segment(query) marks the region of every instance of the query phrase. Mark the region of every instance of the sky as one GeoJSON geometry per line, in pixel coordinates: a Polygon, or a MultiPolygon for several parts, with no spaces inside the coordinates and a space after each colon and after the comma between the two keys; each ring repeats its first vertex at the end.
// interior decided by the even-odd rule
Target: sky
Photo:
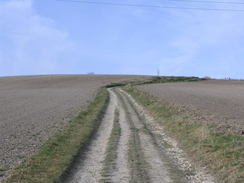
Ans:
{"type": "MultiPolygon", "coordinates": [[[[123,74],[156,75],[159,69],[161,75],[178,75],[220,78],[227,78],[244,79],[244,12],[186,10],[174,9],[131,7],[96,5],[86,4],[75,2],[68,2],[53,0],[0,0],[0,76],[52,74],[84,74],[92,72],[96,74],[123,74]]],[[[187,0],[176,1],[163,0],[96,0],[100,2],[137,3],[142,4],[185,7],[244,9],[244,4],[199,3],[187,2],[187,0]]],[[[233,2],[238,0],[227,0],[233,2]]]]}

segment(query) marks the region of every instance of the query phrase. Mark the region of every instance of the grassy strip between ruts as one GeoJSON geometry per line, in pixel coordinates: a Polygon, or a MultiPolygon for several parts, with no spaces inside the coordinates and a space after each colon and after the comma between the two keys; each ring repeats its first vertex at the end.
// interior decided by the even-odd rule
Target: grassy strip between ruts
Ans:
{"type": "Polygon", "coordinates": [[[150,182],[148,174],[145,170],[148,165],[146,161],[145,160],[144,154],[141,148],[141,142],[139,136],[139,130],[135,127],[134,122],[133,122],[131,113],[129,109],[130,103],[128,102],[127,104],[126,99],[126,98],[122,93],[118,92],[116,92],[118,97],[120,100],[122,105],[125,110],[126,116],[126,120],[128,121],[130,128],[131,132],[128,145],[129,145],[128,157],[130,170],[130,183],[138,182],[142,183],[146,182],[150,182]]]}
{"type": "Polygon", "coordinates": [[[116,168],[116,163],[115,161],[117,157],[117,151],[121,134],[121,130],[119,120],[119,110],[116,108],[114,117],[113,126],[109,139],[106,150],[106,156],[103,162],[102,177],[102,178],[100,181],[101,183],[112,182],[111,178],[113,170],[116,168]]]}
{"type": "Polygon", "coordinates": [[[71,120],[67,126],[63,129],[59,131],[52,137],[41,147],[37,153],[33,155],[30,159],[21,164],[20,166],[13,170],[12,174],[7,178],[6,183],[50,183],[57,182],[65,171],[68,169],[77,154],[85,148],[92,136],[92,135],[96,130],[100,123],[100,119],[101,119],[107,106],[109,97],[106,88],[101,88],[98,92],[93,102],[90,103],[85,111],[82,111],[75,119],[71,120]]]}
{"type": "Polygon", "coordinates": [[[163,125],[166,131],[170,135],[177,139],[183,148],[192,155],[196,160],[210,168],[212,171],[221,182],[230,183],[242,183],[244,179],[244,137],[231,134],[223,134],[215,131],[213,126],[206,125],[197,123],[192,120],[190,116],[173,111],[165,102],[161,101],[157,98],[141,91],[129,85],[123,88],[129,93],[152,114],[155,119],[163,125]]]}

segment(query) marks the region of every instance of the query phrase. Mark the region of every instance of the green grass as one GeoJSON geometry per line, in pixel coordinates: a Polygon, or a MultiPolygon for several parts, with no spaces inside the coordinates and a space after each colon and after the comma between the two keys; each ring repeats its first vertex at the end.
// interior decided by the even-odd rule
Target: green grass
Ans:
{"type": "Polygon", "coordinates": [[[156,83],[160,83],[175,82],[192,82],[205,80],[207,79],[195,77],[176,76],[155,76],[151,78],[147,80],[146,80],[131,82],[128,84],[135,85],[152,84],[156,83]]]}
{"type": "Polygon", "coordinates": [[[20,166],[13,170],[13,171],[9,178],[4,182],[9,183],[50,183],[57,182],[65,171],[66,171],[73,161],[75,156],[84,149],[90,140],[93,134],[96,130],[100,123],[100,119],[102,118],[108,102],[108,93],[105,88],[101,88],[98,92],[93,102],[89,104],[86,110],[81,112],[75,119],[71,120],[67,126],[62,130],[59,131],[52,137],[41,147],[37,153],[33,155],[30,159],[21,164],[20,166]]]}
{"type": "Polygon", "coordinates": [[[119,83],[111,83],[105,86],[108,88],[115,87],[125,86],[126,84],[126,82],[123,83],[123,82],[119,83]]]}
{"type": "Polygon", "coordinates": [[[191,82],[196,81],[207,80],[203,78],[193,77],[177,76],[157,76],[155,77],[151,77],[153,78],[145,83],[145,84],[158,83],[174,82],[191,82]]]}
{"type": "Polygon", "coordinates": [[[121,82],[115,83],[111,83],[105,86],[108,88],[113,87],[121,87],[125,86],[129,84],[134,86],[135,85],[151,84],[158,83],[175,82],[192,82],[206,80],[208,79],[204,78],[194,77],[176,76],[152,76],[152,77],[148,79],[138,80],[134,80],[121,82]]]}
{"type": "Polygon", "coordinates": [[[157,121],[164,126],[164,128],[169,135],[177,139],[180,144],[195,160],[203,165],[207,165],[212,172],[221,182],[228,183],[242,183],[244,179],[244,137],[232,134],[216,132],[213,125],[211,126],[194,122],[193,118],[185,113],[179,113],[168,107],[167,103],[161,101],[157,98],[149,95],[137,89],[130,86],[127,86],[123,88],[129,93],[152,114],[157,121]]]}

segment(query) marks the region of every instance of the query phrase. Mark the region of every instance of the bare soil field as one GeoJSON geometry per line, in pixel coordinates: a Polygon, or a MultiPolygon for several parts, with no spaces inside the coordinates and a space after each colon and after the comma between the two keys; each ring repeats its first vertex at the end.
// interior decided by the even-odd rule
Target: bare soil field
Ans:
{"type": "Polygon", "coordinates": [[[212,122],[221,128],[222,125],[230,131],[235,133],[242,134],[244,130],[244,81],[236,81],[214,80],[206,80],[208,81],[192,82],[166,83],[158,84],[143,85],[138,87],[141,90],[162,99],[165,101],[177,106],[178,104],[182,110],[191,111],[196,115],[199,121],[212,122]]]}
{"type": "Polygon", "coordinates": [[[140,79],[146,77],[140,76],[101,75],[52,75],[48,76],[33,76],[11,77],[0,77],[0,159],[0,179],[14,166],[20,163],[25,159],[30,156],[58,129],[62,128],[68,121],[79,113],[94,97],[99,87],[110,83],[133,79],[140,79]]]}

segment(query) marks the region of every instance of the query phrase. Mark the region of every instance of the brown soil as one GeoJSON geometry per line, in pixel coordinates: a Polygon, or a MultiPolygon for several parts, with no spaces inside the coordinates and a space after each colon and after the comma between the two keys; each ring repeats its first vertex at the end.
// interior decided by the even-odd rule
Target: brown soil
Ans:
{"type": "Polygon", "coordinates": [[[165,101],[177,106],[179,110],[185,110],[191,112],[197,116],[198,120],[202,122],[212,123],[216,124],[220,128],[222,127],[226,130],[239,134],[243,133],[244,129],[244,81],[236,81],[214,80],[207,80],[209,81],[193,82],[172,83],[156,84],[145,85],[137,87],[141,90],[158,97],[165,101]]]}
{"type": "Polygon", "coordinates": [[[49,76],[33,76],[11,77],[0,77],[0,148],[0,180],[8,170],[20,163],[25,159],[30,156],[58,129],[64,126],[68,121],[79,113],[94,97],[99,87],[110,83],[133,79],[138,79],[145,78],[145,76],[132,76],[110,75],[51,75],[49,76]]]}

